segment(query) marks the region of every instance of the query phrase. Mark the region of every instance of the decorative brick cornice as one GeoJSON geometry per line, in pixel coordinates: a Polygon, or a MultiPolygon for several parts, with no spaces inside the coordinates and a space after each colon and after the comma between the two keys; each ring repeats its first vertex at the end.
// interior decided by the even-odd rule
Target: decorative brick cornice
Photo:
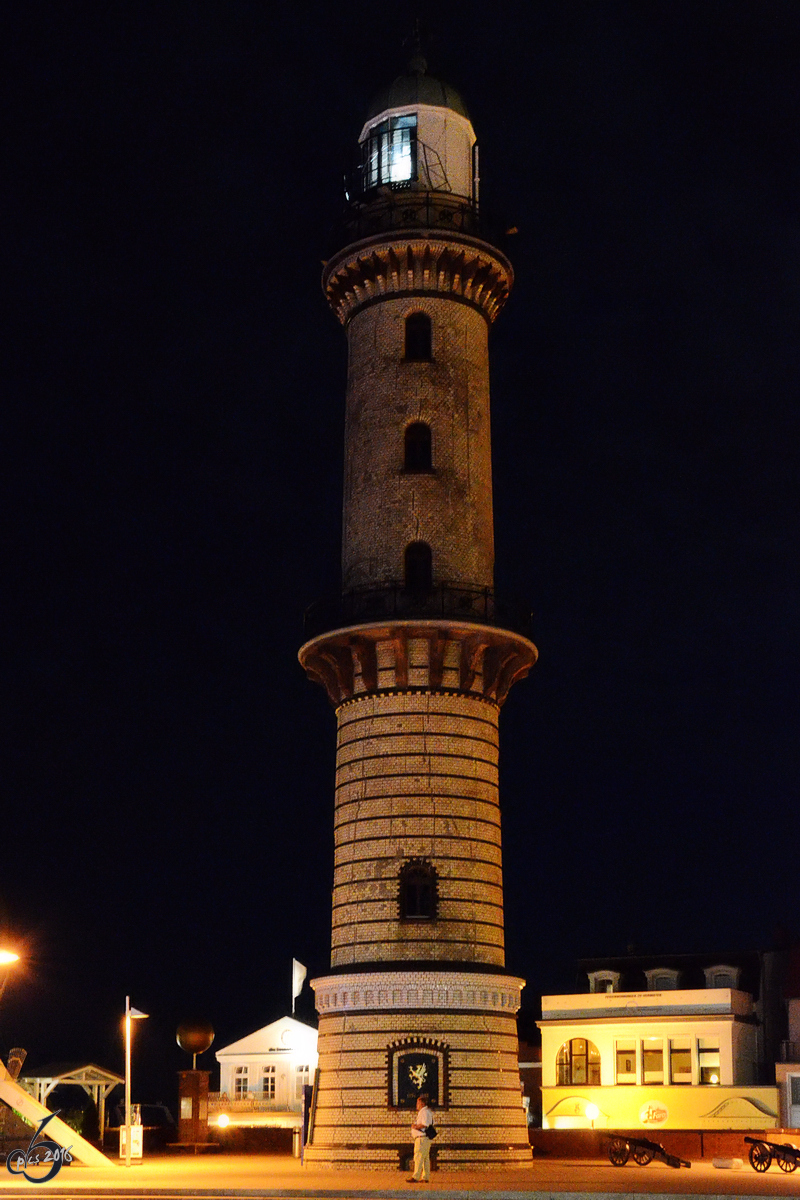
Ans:
{"type": "Polygon", "coordinates": [[[312,980],[317,1011],[322,1015],[352,1011],[394,1011],[413,1010],[454,1011],[473,1010],[515,1014],[519,1009],[521,992],[525,981],[514,976],[432,969],[428,970],[372,972],[333,975],[312,980]]]}
{"type": "Polygon", "coordinates": [[[326,264],[323,273],[323,287],[327,300],[344,326],[359,309],[380,300],[405,296],[437,295],[467,303],[479,310],[491,324],[506,303],[513,281],[513,271],[507,259],[494,247],[467,235],[418,233],[412,237],[384,234],[347,247],[326,264]]]}
{"type": "Polygon", "coordinates": [[[512,685],[527,675],[538,657],[534,644],[520,635],[495,627],[442,620],[433,622],[408,621],[355,626],[333,631],[307,642],[299,651],[299,659],[310,678],[324,686],[332,704],[336,708],[346,701],[372,694],[420,690],[471,695],[502,706],[512,685]],[[423,650],[422,660],[412,663],[408,646],[412,641],[423,650]]]}

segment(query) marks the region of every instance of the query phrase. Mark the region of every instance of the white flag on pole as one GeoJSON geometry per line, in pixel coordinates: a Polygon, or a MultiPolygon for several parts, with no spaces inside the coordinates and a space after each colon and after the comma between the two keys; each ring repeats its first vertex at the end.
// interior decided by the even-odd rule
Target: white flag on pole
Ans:
{"type": "Polygon", "coordinates": [[[307,975],[307,968],[297,960],[293,958],[292,975],[292,1012],[295,1013],[295,1000],[301,993],[304,981],[307,975]]]}

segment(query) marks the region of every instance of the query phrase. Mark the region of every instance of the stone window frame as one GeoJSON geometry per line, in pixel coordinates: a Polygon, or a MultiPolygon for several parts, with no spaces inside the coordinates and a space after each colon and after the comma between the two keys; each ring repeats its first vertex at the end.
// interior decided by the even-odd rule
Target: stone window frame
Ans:
{"type": "Polygon", "coordinates": [[[234,1099],[242,1098],[248,1094],[249,1090],[249,1066],[245,1065],[237,1065],[234,1070],[233,1089],[234,1099]]]}
{"type": "Polygon", "coordinates": [[[438,917],[439,898],[438,891],[438,873],[434,865],[427,859],[414,857],[406,860],[402,865],[398,874],[398,890],[397,895],[399,920],[404,924],[423,923],[428,924],[436,921],[438,917]],[[418,913],[410,914],[406,911],[405,888],[407,878],[414,874],[420,876],[424,874],[430,883],[431,891],[431,912],[427,914],[418,913]]]}
{"type": "Polygon", "coordinates": [[[704,969],[706,988],[726,987],[738,991],[741,972],[741,968],[722,963],[718,963],[704,969]],[[718,976],[724,976],[725,982],[718,982],[718,976]]]}
{"type": "Polygon", "coordinates": [[[619,992],[620,972],[611,970],[596,970],[588,973],[589,984],[591,993],[619,992]],[[609,982],[611,985],[610,989],[608,986],[609,982]]]}
{"type": "Polygon", "coordinates": [[[679,980],[679,973],[678,969],[662,968],[649,969],[644,972],[647,982],[647,990],[652,991],[657,991],[678,990],[679,980]]]}
{"type": "Polygon", "coordinates": [[[409,1036],[388,1044],[386,1055],[387,1083],[387,1107],[399,1112],[409,1112],[408,1108],[397,1103],[398,1080],[397,1075],[400,1057],[404,1054],[412,1052],[435,1054],[439,1061],[439,1101],[431,1101],[431,1106],[443,1111],[448,1109],[450,1105],[449,1074],[449,1061],[450,1047],[446,1041],[429,1037],[409,1036]]]}

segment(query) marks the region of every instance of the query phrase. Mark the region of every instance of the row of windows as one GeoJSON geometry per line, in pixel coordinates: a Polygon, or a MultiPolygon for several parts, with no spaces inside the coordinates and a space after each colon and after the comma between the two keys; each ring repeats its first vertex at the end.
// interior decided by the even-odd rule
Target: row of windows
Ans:
{"type": "MultiPolygon", "coordinates": [[[[646,1038],[640,1041],[636,1039],[623,1039],[615,1041],[614,1056],[614,1082],[618,1085],[668,1084],[677,1085],[694,1083],[715,1085],[720,1083],[720,1044],[716,1039],[686,1037],[675,1039],[646,1038]]],[[[574,1038],[560,1047],[556,1061],[556,1081],[558,1085],[578,1085],[599,1086],[601,1082],[601,1057],[596,1045],[587,1039],[574,1038]]]]}
{"type": "MultiPolygon", "coordinates": [[[[740,968],[723,965],[704,968],[705,984],[707,988],[739,988],[740,968]]],[[[671,968],[656,968],[643,971],[648,990],[655,991],[677,990],[680,985],[681,972],[671,968]]],[[[588,973],[590,989],[591,993],[620,992],[621,972],[613,970],[599,970],[588,973]]]]}
{"type": "MultiPolygon", "coordinates": [[[[277,1073],[275,1065],[265,1065],[261,1068],[260,1077],[256,1085],[251,1089],[250,1082],[250,1068],[245,1065],[235,1067],[234,1080],[234,1098],[239,1099],[255,1096],[264,1100],[274,1100],[276,1096],[276,1085],[277,1073]]],[[[294,1074],[294,1100],[301,1100],[303,1096],[303,1087],[310,1082],[310,1066],[306,1064],[296,1066],[294,1074]]]]}

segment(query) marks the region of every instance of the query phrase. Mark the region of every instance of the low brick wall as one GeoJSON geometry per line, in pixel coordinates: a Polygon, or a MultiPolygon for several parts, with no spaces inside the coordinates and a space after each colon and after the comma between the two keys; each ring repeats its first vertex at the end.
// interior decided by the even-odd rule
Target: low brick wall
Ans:
{"type": "Polygon", "coordinates": [[[746,1157],[750,1147],[744,1140],[745,1136],[762,1137],[770,1141],[786,1141],[800,1146],[800,1133],[796,1130],[782,1131],[774,1129],[759,1132],[751,1130],[711,1131],[650,1130],[608,1131],[571,1129],[547,1130],[531,1128],[529,1132],[534,1158],[545,1157],[572,1159],[606,1159],[609,1140],[613,1137],[644,1137],[663,1145],[667,1151],[689,1161],[709,1160],[716,1157],[746,1157]]]}

